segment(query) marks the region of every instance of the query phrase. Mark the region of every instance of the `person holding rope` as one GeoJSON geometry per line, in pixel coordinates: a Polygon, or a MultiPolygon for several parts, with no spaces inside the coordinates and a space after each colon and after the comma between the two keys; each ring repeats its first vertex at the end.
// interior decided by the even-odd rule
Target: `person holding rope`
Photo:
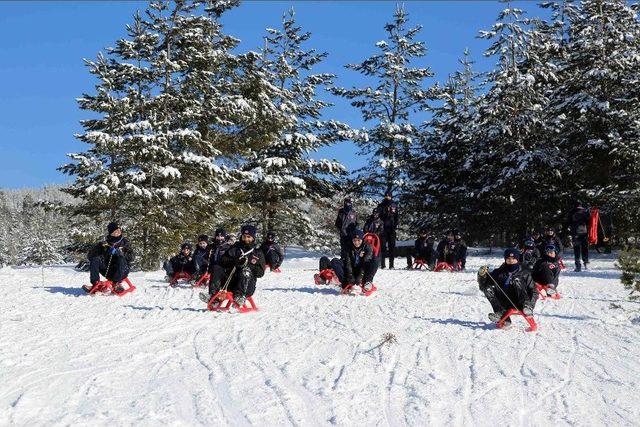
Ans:
{"type": "Polygon", "coordinates": [[[209,293],[200,293],[200,299],[208,303],[212,296],[222,289],[223,278],[228,291],[233,292],[235,302],[242,307],[248,297],[252,296],[255,291],[257,279],[264,276],[266,264],[264,254],[255,243],[256,229],[254,225],[242,225],[241,230],[240,240],[232,245],[222,256],[219,263],[214,264],[209,285],[209,293]]]}
{"type": "Polygon", "coordinates": [[[125,290],[121,282],[128,277],[130,266],[133,259],[133,253],[128,239],[123,236],[120,226],[115,222],[110,222],[107,227],[107,235],[105,239],[94,246],[89,252],[87,257],[89,261],[90,273],[90,285],[83,285],[82,288],[89,294],[92,288],[100,281],[100,273],[109,280],[116,284],[114,291],[119,293],[125,290]]]}
{"type": "MultiPolygon", "coordinates": [[[[493,312],[488,315],[490,320],[497,323],[509,309],[513,308],[523,312],[524,316],[532,316],[534,307],[538,297],[538,292],[529,269],[522,267],[519,262],[520,254],[518,250],[514,248],[504,250],[504,263],[490,273],[487,266],[480,267],[477,277],[480,290],[484,293],[493,308],[493,312]]],[[[510,318],[504,324],[510,324],[510,318]]]]}

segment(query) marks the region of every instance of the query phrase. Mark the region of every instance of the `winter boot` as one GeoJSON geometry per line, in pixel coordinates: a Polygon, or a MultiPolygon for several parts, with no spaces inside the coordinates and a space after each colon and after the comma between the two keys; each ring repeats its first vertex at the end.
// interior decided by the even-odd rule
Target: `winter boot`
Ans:
{"type": "Polygon", "coordinates": [[[574,272],[581,272],[581,265],[579,262],[575,264],[575,267],[574,272]]]}
{"type": "Polygon", "coordinates": [[[200,293],[199,294],[199,299],[204,302],[208,304],[211,298],[211,295],[207,294],[209,293],[202,292],[200,293]]]}
{"type": "Polygon", "coordinates": [[[315,274],[314,275],[314,281],[316,285],[325,285],[326,283],[325,279],[324,278],[321,273],[317,273],[315,274]]]}
{"type": "Polygon", "coordinates": [[[86,284],[82,286],[82,288],[86,293],[90,293],[93,288],[97,283],[93,283],[95,284],[86,285],[86,284]]]}
{"type": "Polygon", "coordinates": [[[365,292],[369,292],[373,288],[373,284],[370,282],[366,282],[362,287],[365,292]]]}
{"type": "Polygon", "coordinates": [[[590,263],[586,262],[584,264],[584,270],[587,271],[588,269],[588,264],[590,263]]]}
{"type": "Polygon", "coordinates": [[[489,319],[494,323],[497,323],[503,317],[506,312],[507,311],[499,311],[501,312],[489,313],[488,315],[489,319]]]}

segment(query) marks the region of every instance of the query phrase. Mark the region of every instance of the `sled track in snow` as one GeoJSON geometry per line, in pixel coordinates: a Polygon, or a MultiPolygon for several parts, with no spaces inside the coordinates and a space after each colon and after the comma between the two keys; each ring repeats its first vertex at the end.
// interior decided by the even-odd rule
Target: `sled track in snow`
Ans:
{"type": "Polygon", "coordinates": [[[640,327],[630,324],[631,310],[640,310],[640,304],[627,302],[611,258],[595,258],[592,271],[581,274],[562,273],[560,289],[563,299],[539,301],[534,314],[539,325],[537,333],[524,333],[525,322],[516,317],[510,330],[498,330],[487,323],[488,304],[476,288],[475,271],[481,264],[499,264],[499,258],[470,257],[466,273],[381,270],[376,277],[377,292],[369,297],[340,296],[336,288],[312,285],[316,259],[297,258],[285,264],[282,274],[267,273],[259,283],[255,298],[260,312],[240,315],[207,312],[197,297],[200,288],[165,286],[161,272],[131,275],[137,291],[122,298],[88,297],[77,290],[87,277],[68,268],[46,269],[46,281],[43,287],[39,269],[0,269],[0,337],[0,425],[165,425],[381,425],[490,425],[514,418],[519,425],[589,424],[594,425],[637,425],[640,413],[635,397],[640,385],[640,327]],[[384,333],[394,333],[398,343],[379,346],[384,333]],[[610,302],[623,306],[620,310],[609,309],[610,302]]]}

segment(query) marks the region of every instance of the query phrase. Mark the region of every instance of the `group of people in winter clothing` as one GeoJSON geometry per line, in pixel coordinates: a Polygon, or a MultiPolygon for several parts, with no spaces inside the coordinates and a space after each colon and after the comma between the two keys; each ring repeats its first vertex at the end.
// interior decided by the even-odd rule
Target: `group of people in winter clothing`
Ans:
{"type": "MultiPolygon", "coordinates": [[[[240,237],[237,242],[221,228],[216,229],[212,240],[206,235],[199,235],[195,252],[190,242],[184,242],[180,247],[180,252],[164,263],[166,279],[171,282],[176,277],[185,275],[195,280],[206,274],[209,275],[209,292],[201,294],[200,298],[207,301],[223,287],[233,293],[235,302],[240,306],[244,305],[246,299],[254,294],[257,279],[263,276],[267,267],[277,272],[284,259],[284,252],[277,242],[275,233],[269,231],[260,246],[256,241],[256,228],[252,225],[242,225],[240,232],[240,237]]],[[[105,239],[94,246],[88,255],[90,268],[90,284],[82,287],[88,293],[98,283],[101,274],[116,285],[114,291],[119,293],[123,291],[133,258],[133,253],[129,241],[123,236],[120,226],[114,221],[107,226],[107,235],[105,239]]]]}
{"type": "Polygon", "coordinates": [[[462,271],[465,269],[467,256],[467,246],[462,237],[462,233],[457,229],[448,230],[444,237],[434,250],[435,237],[431,232],[428,227],[424,226],[418,230],[418,237],[415,241],[412,254],[407,255],[407,269],[412,269],[414,265],[425,266],[431,270],[436,270],[437,264],[445,264],[450,271],[462,271]]]}

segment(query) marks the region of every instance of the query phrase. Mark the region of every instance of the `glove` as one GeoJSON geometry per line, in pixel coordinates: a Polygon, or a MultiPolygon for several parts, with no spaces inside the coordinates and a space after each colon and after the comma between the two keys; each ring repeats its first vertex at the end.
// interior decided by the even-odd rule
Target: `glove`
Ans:
{"type": "Polygon", "coordinates": [[[119,252],[118,248],[114,247],[112,247],[109,249],[109,253],[112,255],[115,255],[119,253],[119,252]]]}
{"type": "Polygon", "coordinates": [[[525,316],[529,317],[533,315],[533,311],[532,307],[526,306],[525,305],[522,311],[525,316]]]}
{"type": "Polygon", "coordinates": [[[485,278],[488,273],[488,266],[484,265],[486,266],[481,266],[478,271],[477,275],[480,277],[485,278]]]}

